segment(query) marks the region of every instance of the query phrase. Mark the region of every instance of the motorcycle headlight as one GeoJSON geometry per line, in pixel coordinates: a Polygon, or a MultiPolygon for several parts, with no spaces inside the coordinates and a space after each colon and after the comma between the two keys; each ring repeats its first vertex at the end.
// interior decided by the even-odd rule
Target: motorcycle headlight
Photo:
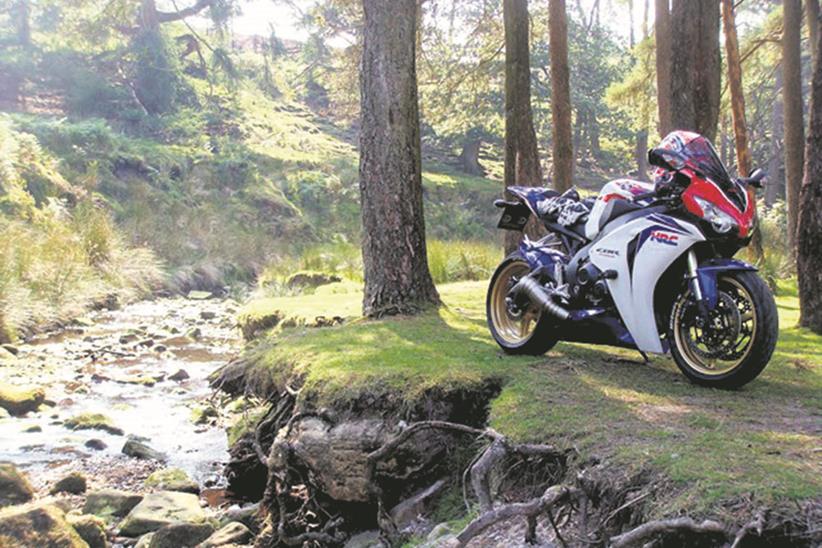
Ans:
{"type": "Polygon", "coordinates": [[[728,233],[733,229],[739,228],[737,222],[728,214],[723,211],[707,200],[694,196],[695,200],[702,210],[704,219],[712,224],[715,231],[722,234],[728,233]]]}

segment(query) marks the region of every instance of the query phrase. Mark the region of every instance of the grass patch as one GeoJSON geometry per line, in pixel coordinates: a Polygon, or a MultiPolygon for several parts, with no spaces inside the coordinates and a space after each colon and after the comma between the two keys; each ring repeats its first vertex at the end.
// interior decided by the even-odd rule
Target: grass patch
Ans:
{"type": "MultiPolygon", "coordinates": [[[[417,316],[376,321],[354,320],[342,326],[324,329],[295,328],[271,335],[256,349],[256,370],[281,383],[297,374],[305,379],[304,396],[322,405],[338,405],[368,395],[390,394],[410,406],[428,390],[439,387],[475,386],[491,378],[503,381],[502,393],[491,404],[491,426],[519,441],[542,441],[580,449],[583,455],[597,455],[632,470],[651,467],[671,479],[677,486],[667,502],[654,511],[661,513],[705,510],[716,503],[753,495],[761,502],[814,497],[822,491],[822,470],[818,457],[822,411],[822,338],[796,326],[798,307],[794,282],[780,282],[777,299],[782,327],[775,356],[759,378],[740,391],[722,391],[693,386],[682,376],[668,357],[655,357],[645,366],[635,351],[578,344],[560,344],[544,357],[507,357],[500,352],[488,334],[484,317],[484,282],[463,282],[439,286],[446,306],[417,316]]],[[[277,300],[277,306],[296,314],[315,313],[314,304],[328,314],[334,309],[354,315],[361,299],[358,293],[339,294],[336,301],[304,302],[307,297],[277,300]]]]}

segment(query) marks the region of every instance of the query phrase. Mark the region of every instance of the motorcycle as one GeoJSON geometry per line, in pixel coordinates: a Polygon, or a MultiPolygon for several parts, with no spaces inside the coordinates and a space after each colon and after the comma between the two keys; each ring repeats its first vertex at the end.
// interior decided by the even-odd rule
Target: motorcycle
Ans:
{"type": "Polygon", "coordinates": [[[731,178],[711,143],[702,135],[676,130],[648,153],[649,164],[656,168],[655,184],[623,178],[606,183],[597,197],[582,200],[574,189],[561,194],[546,188],[516,186],[507,188],[515,200],[497,200],[494,204],[504,210],[498,228],[522,231],[533,214],[543,223],[548,235],[534,242],[525,235],[517,251],[504,259],[492,275],[486,301],[487,320],[493,338],[506,353],[539,355],[549,351],[559,340],[614,345],[647,353],[670,354],[683,374],[696,384],[729,389],[741,387],[758,376],[772,357],[778,334],[778,317],[773,295],[753,266],[732,257],[750,242],[756,222],[753,188],[761,188],[765,173],[758,169],[746,178],[731,178]]]}

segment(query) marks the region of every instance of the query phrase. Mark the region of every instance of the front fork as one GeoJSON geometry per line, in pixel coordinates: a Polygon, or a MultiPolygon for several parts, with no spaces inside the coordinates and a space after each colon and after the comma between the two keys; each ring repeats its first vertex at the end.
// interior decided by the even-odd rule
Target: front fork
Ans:
{"type": "Polygon", "coordinates": [[[707,302],[704,298],[704,294],[698,271],[699,266],[697,257],[694,250],[690,249],[687,254],[687,276],[689,285],[701,315],[705,317],[708,312],[707,302]]]}

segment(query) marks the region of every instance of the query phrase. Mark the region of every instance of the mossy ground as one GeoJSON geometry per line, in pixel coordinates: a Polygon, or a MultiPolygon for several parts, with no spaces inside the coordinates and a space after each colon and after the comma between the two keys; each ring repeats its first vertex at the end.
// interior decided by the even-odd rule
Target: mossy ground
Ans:
{"type": "MultiPolygon", "coordinates": [[[[818,456],[822,415],[822,338],[796,326],[799,311],[794,282],[780,282],[777,298],[781,329],[777,352],[761,376],[740,391],[721,391],[694,386],[685,379],[668,357],[655,357],[646,365],[635,351],[562,342],[544,357],[512,357],[502,354],[487,332],[484,315],[485,282],[463,282],[439,286],[445,306],[417,316],[371,321],[356,319],[341,326],[316,329],[301,327],[273,332],[252,353],[256,374],[267,374],[280,383],[297,376],[304,378],[303,396],[323,405],[341,405],[366,395],[390,394],[411,406],[430,388],[472,386],[494,378],[504,383],[501,394],[491,402],[490,426],[517,440],[546,442],[577,449],[583,457],[595,455],[628,470],[653,469],[672,481],[675,486],[655,512],[669,514],[680,510],[701,511],[745,497],[766,504],[815,497],[822,491],[822,467],[818,456]]],[[[253,303],[258,314],[268,307],[298,315],[318,313],[300,296],[253,303]]],[[[322,302],[324,313],[351,316],[361,300],[359,293],[345,293],[322,302]]]]}

